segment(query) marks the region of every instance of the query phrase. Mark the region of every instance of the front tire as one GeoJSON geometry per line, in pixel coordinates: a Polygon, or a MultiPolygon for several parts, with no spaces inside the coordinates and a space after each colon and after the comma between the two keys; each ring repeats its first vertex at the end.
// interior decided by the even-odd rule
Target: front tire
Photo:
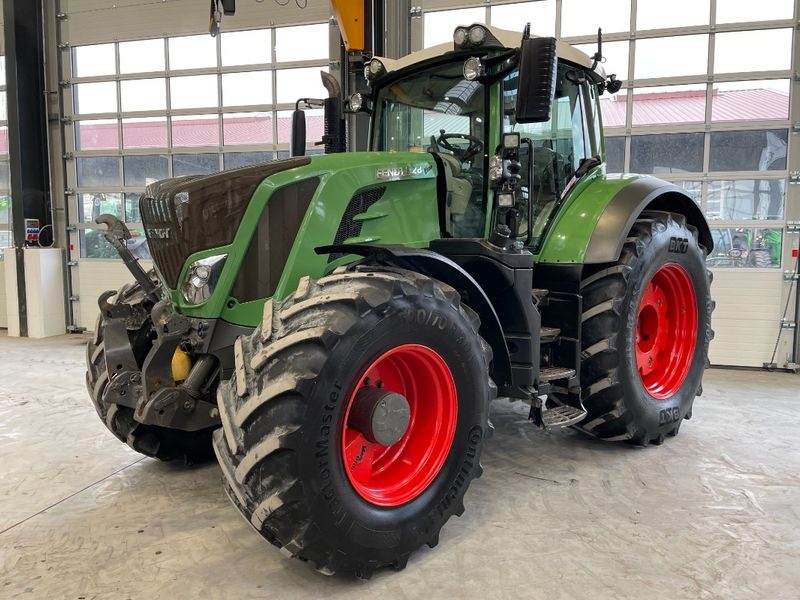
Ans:
{"type": "Polygon", "coordinates": [[[676,436],[683,420],[691,417],[694,398],[700,394],[703,373],[708,364],[708,345],[713,336],[710,317],[715,304],[710,296],[711,273],[705,266],[706,249],[699,245],[697,231],[679,214],[651,211],[642,214],[630,232],[617,263],[605,266],[588,275],[582,283],[583,304],[581,381],[587,418],[576,427],[592,435],[609,441],[626,440],[636,444],[661,444],[666,436],[676,436]]]}
{"type": "Polygon", "coordinates": [[[304,277],[295,295],[280,304],[266,303],[263,324],[250,336],[236,341],[236,376],[221,385],[217,396],[224,429],[216,433],[214,447],[223,470],[226,491],[237,508],[261,535],[286,554],[312,563],[319,571],[368,578],[380,566],[404,567],[411,552],[423,544],[436,545],[440,529],[451,516],[463,513],[463,497],[472,479],[479,476],[482,441],[488,427],[488,405],[493,388],[488,377],[490,351],[478,334],[478,320],[451,288],[419,274],[401,270],[360,271],[338,272],[314,282],[304,277]],[[360,410],[362,394],[382,394],[405,397],[409,411],[406,428],[395,427],[395,439],[375,441],[387,431],[370,431],[352,415],[360,410]]]}
{"type": "MultiPolygon", "coordinates": [[[[106,363],[104,334],[106,318],[101,314],[97,319],[93,337],[87,345],[86,356],[87,369],[85,379],[88,392],[98,415],[106,427],[118,439],[140,454],[164,461],[181,461],[187,465],[205,462],[212,459],[211,428],[192,432],[142,424],[135,420],[133,408],[108,402],[105,397],[105,391],[110,381],[106,363]]],[[[128,335],[138,361],[143,361],[152,344],[150,334],[153,325],[149,314],[140,327],[128,330],[128,335]]],[[[149,312],[153,305],[146,297],[140,285],[136,283],[123,285],[109,301],[115,304],[119,303],[140,304],[149,312]]]]}

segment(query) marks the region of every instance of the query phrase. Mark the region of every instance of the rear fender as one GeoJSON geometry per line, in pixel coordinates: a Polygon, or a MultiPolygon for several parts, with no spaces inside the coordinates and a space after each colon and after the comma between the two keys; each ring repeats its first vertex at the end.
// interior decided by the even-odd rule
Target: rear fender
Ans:
{"type": "Polygon", "coordinates": [[[714,248],[710,229],[700,208],[683,189],[654,177],[644,176],[629,176],[625,179],[617,180],[598,176],[580,191],[577,197],[563,208],[550,229],[537,258],[537,263],[565,264],[599,264],[615,262],[619,257],[628,234],[635,222],[645,210],[667,211],[684,215],[688,223],[698,229],[699,242],[709,252],[714,248]]]}

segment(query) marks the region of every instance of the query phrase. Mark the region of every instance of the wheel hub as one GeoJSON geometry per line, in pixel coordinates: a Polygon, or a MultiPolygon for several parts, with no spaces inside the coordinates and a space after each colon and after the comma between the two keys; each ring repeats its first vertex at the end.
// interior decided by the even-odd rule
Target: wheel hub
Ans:
{"type": "Polygon", "coordinates": [[[667,399],[676,393],[683,383],[690,369],[697,340],[698,315],[696,296],[691,278],[683,267],[675,263],[666,263],[655,273],[645,287],[638,307],[636,329],[634,338],[636,366],[643,385],[650,395],[658,399],[667,399]]]}
{"type": "Polygon", "coordinates": [[[434,349],[418,344],[403,344],[385,351],[371,362],[353,383],[347,403],[341,430],[341,447],[343,467],[354,490],[362,499],[377,506],[392,507],[409,502],[424,492],[439,473],[451,449],[458,418],[458,402],[454,378],[445,360],[434,349]]]}
{"type": "Polygon", "coordinates": [[[375,387],[368,386],[360,389],[355,396],[348,420],[348,425],[363,434],[365,438],[371,442],[385,446],[389,446],[398,442],[407,431],[410,419],[410,407],[406,398],[400,394],[375,387]]]}

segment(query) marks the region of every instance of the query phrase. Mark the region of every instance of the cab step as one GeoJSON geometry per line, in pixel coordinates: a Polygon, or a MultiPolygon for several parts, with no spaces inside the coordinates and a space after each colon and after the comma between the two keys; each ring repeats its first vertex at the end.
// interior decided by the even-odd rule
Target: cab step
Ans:
{"type": "Polygon", "coordinates": [[[541,327],[540,332],[540,344],[550,343],[556,340],[560,334],[560,328],[548,327],[541,327]]]}
{"type": "Polygon", "coordinates": [[[538,289],[534,288],[536,289],[532,289],[532,297],[535,305],[540,308],[546,306],[548,303],[547,295],[548,297],[549,290],[545,289],[538,289]]]}
{"type": "Polygon", "coordinates": [[[540,370],[539,375],[539,381],[543,383],[564,379],[570,379],[576,375],[576,370],[562,367],[547,367],[540,370]]]}
{"type": "Polygon", "coordinates": [[[560,405],[552,408],[548,408],[542,412],[541,416],[542,426],[546,429],[562,428],[571,426],[576,424],[583,420],[587,415],[587,411],[568,405],[560,405]]]}

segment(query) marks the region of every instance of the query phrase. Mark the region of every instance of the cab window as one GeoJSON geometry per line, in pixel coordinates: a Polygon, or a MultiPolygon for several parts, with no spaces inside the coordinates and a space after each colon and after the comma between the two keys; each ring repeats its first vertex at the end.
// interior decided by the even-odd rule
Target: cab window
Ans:
{"type": "Polygon", "coordinates": [[[394,152],[432,152],[440,158],[445,178],[447,191],[445,214],[447,233],[455,237],[480,237],[484,233],[486,212],[484,174],[486,167],[486,115],[488,111],[486,89],[482,83],[464,79],[462,60],[450,64],[433,66],[385,85],[377,90],[373,123],[372,150],[394,152]]]}
{"type": "MultiPolygon", "coordinates": [[[[547,123],[516,123],[515,110],[518,86],[518,72],[514,71],[505,78],[503,90],[504,114],[504,132],[520,132],[523,137],[532,140],[534,151],[533,180],[532,185],[527,181],[529,157],[525,144],[522,149],[523,196],[533,202],[533,235],[535,247],[546,226],[556,204],[562,197],[570,181],[583,159],[601,154],[600,124],[596,107],[596,91],[582,69],[562,62],[558,65],[556,89],[551,118],[547,123]]],[[[520,224],[527,228],[527,222],[520,224]]]]}

